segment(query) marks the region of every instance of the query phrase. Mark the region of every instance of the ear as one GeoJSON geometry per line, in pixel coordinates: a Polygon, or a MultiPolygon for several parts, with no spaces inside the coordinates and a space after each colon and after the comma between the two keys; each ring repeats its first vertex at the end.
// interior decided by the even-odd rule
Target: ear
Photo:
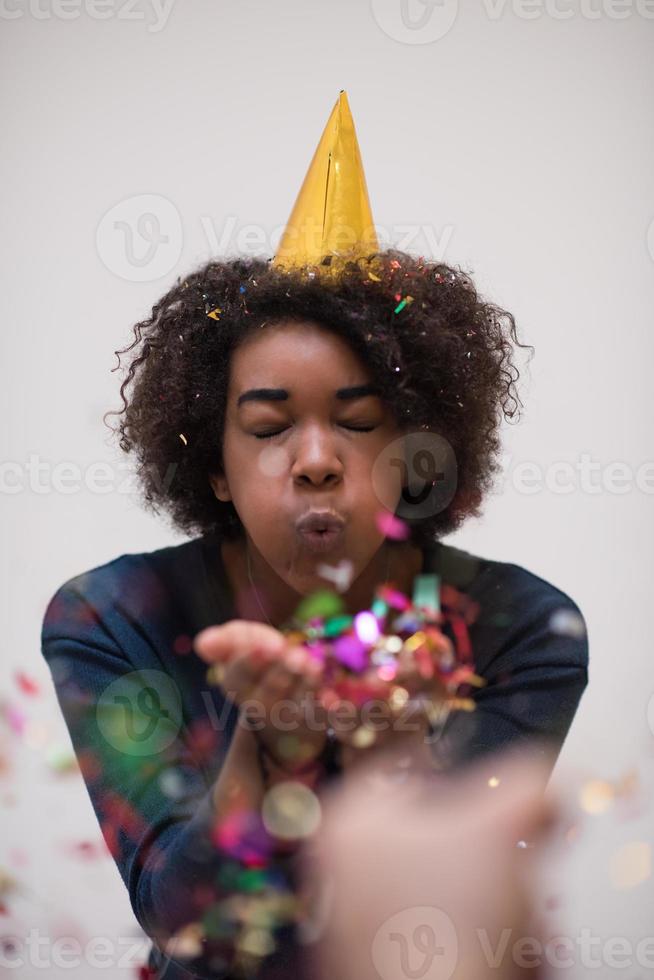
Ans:
{"type": "Polygon", "coordinates": [[[219,501],[226,502],[231,501],[231,495],[229,489],[227,480],[225,476],[221,474],[211,474],[209,480],[215,496],[219,501]]]}

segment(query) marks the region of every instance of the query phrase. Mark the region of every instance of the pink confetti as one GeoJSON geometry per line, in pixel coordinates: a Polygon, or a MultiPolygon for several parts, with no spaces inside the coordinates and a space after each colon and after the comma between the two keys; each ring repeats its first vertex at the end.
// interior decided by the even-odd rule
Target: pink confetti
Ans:
{"type": "Polygon", "coordinates": [[[69,851],[72,856],[88,860],[94,860],[103,858],[107,856],[107,848],[104,839],[100,842],[86,841],[84,840],[70,844],[69,851]]]}
{"type": "Polygon", "coordinates": [[[192,640],[190,636],[184,634],[180,634],[174,639],[173,648],[175,654],[182,655],[188,655],[192,650],[192,640]]]}
{"type": "Polygon", "coordinates": [[[4,715],[11,729],[17,734],[22,734],[27,722],[27,718],[24,712],[16,706],[9,704],[4,707],[4,715]]]}
{"type": "Polygon", "coordinates": [[[22,692],[31,696],[34,696],[38,694],[40,690],[38,683],[22,671],[16,671],[14,675],[16,681],[19,687],[22,692]]]}
{"type": "Polygon", "coordinates": [[[355,631],[360,641],[366,644],[371,645],[376,642],[380,634],[379,624],[376,617],[370,611],[363,611],[354,616],[354,625],[355,631]]]}
{"type": "Polygon", "coordinates": [[[20,848],[13,848],[9,853],[8,858],[11,863],[16,866],[26,866],[29,862],[29,857],[28,852],[20,848]]]}
{"type": "Polygon", "coordinates": [[[384,585],[378,588],[378,594],[380,598],[393,608],[399,609],[401,612],[411,608],[411,601],[406,595],[399,591],[388,586],[384,585]]]}
{"type": "Polygon", "coordinates": [[[410,529],[406,523],[385,509],[376,513],[376,524],[379,530],[388,538],[395,540],[406,540],[410,534],[410,529]]]}
{"type": "Polygon", "coordinates": [[[358,672],[363,671],[367,665],[368,659],[366,645],[356,636],[345,634],[335,639],[334,644],[334,653],[338,661],[351,670],[358,672]]]}

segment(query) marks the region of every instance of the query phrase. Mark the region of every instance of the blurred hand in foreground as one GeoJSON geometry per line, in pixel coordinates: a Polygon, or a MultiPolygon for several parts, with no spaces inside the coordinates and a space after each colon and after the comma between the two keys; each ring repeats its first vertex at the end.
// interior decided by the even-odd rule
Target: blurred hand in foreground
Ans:
{"type": "Polygon", "coordinates": [[[390,750],[359,769],[357,777],[324,794],[322,827],[303,854],[305,881],[320,881],[319,889],[307,895],[309,921],[304,931],[312,978],[348,980],[514,980],[542,976],[532,954],[529,968],[514,952],[515,944],[529,936],[539,940],[534,928],[535,869],[542,845],[559,816],[558,803],[543,796],[551,766],[535,749],[510,749],[470,765],[462,774],[433,773],[426,781],[418,774],[397,782],[401,753],[390,750]]]}

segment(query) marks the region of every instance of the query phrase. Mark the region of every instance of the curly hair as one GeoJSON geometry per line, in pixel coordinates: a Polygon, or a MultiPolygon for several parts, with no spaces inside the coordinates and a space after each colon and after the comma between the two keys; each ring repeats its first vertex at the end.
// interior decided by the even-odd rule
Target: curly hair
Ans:
{"type": "Polygon", "coordinates": [[[387,249],[347,263],[337,278],[317,275],[314,266],[281,271],[269,259],[240,257],[209,262],[173,286],[153,307],[150,317],[134,325],[134,342],[115,353],[121,368],[121,356],[137,348],[120,388],[123,409],[104,414],[121,416],[118,428],[120,449],[136,453],[136,470],[146,510],[167,512],[172,525],[186,533],[232,538],[242,535],[243,527],[232,503],[216,500],[208,476],[220,471],[231,353],[248,335],[268,324],[289,320],[310,320],[343,337],[369,370],[380,394],[403,428],[439,431],[452,447],[457,465],[456,491],[447,508],[410,525],[411,541],[420,546],[456,530],[467,516],[479,516],[480,505],[497,472],[500,422],[519,418],[521,402],[515,386],[520,374],[512,359],[514,345],[520,348],[512,315],[481,298],[468,274],[456,267],[419,258],[395,249],[387,249]]]}

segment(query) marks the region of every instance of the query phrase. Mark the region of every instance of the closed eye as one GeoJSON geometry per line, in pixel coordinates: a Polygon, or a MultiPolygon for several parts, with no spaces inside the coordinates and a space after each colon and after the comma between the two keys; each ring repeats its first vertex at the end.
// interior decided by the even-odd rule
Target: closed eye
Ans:
{"type": "MultiPolygon", "coordinates": [[[[283,429],[262,433],[254,433],[255,438],[260,439],[267,439],[272,438],[283,433],[287,429],[283,429]]],[[[349,431],[363,433],[370,432],[374,430],[376,426],[359,427],[344,425],[342,427],[349,431]]]]}

